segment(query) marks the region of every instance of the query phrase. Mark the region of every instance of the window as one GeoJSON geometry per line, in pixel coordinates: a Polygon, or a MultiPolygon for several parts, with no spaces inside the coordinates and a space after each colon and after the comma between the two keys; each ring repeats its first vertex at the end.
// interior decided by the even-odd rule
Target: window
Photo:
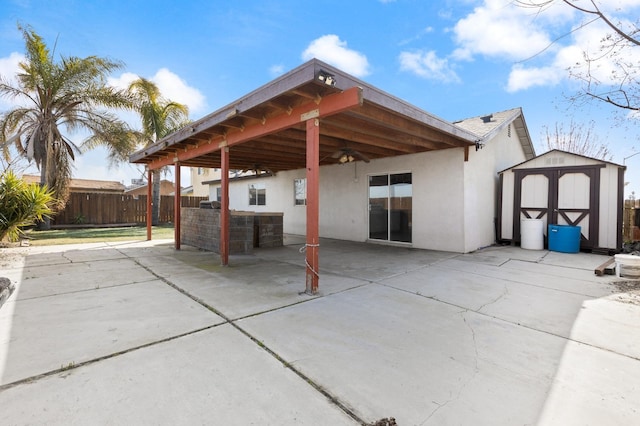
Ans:
{"type": "Polygon", "coordinates": [[[306,205],[306,177],[301,179],[294,179],[294,205],[306,205]]]}
{"type": "Polygon", "coordinates": [[[221,187],[217,187],[216,190],[216,196],[215,201],[221,201],[221,187]]]}
{"type": "Polygon", "coordinates": [[[258,183],[254,184],[249,184],[249,205],[266,205],[266,188],[264,183],[258,183]]]}

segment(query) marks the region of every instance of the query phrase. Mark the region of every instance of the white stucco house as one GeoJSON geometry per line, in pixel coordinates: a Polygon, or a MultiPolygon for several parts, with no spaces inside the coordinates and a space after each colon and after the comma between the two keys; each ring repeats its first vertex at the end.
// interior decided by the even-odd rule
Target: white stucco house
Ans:
{"type": "MultiPolygon", "coordinates": [[[[498,173],[506,168],[533,158],[535,153],[522,110],[514,109],[466,119],[451,124],[475,135],[476,145],[468,149],[459,147],[364,161],[355,155],[352,162],[347,161],[320,167],[320,237],[365,242],[403,245],[411,247],[465,253],[493,244],[496,240],[496,232],[498,197],[498,173]]],[[[283,212],[284,233],[304,235],[306,227],[305,198],[306,170],[302,168],[272,173],[266,170],[259,175],[231,178],[229,188],[229,208],[233,210],[265,212],[283,212]]],[[[210,200],[219,200],[221,189],[220,178],[202,182],[209,187],[210,200]]]]}

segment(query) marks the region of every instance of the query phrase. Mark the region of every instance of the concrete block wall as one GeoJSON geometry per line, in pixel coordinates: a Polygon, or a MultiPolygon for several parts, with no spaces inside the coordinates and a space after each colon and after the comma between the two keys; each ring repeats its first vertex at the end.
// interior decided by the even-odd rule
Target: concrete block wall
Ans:
{"type": "MultiPolygon", "coordinates": [[[[255,246],[262,247],[277,247],[283,245],[283,218],[281,214],[271,215],[233,214],[233,211],[230,218],[230,235],[229,250],[230,254],[245,254],[252,253],[255,246]]],[[[181,208],[181,244],[189,245],[220,254],[220,210],[212,209],[188,208],[181,208]]]]}
{"type": "Polygon", "coordinates": [[[257,228],[258,236],[258,247],[264,248],[267,247],[278,247],[283,245],[283,215],[278,216],[254,216],[254,224],[257,228]]]}
{"type": "Polygon", "coordinates": [[[219,239],[220,231],[220,218],[219,211],[211,209],[187,208],[182,208],[181,213],[181,236],[180,240],[181,244],[188,245],[217,253],[220,253],[220,243],[219,239]]]}

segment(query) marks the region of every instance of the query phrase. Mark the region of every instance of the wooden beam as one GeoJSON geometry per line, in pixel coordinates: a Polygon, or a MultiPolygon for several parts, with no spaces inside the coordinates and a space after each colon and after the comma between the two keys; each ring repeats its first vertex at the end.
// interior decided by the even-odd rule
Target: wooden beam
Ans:
{"type": "Polygon", "coordinates": [[[221,198],[220,227],[220,252],[221,262],[224,267],[229,264],[229,249],[230,231],[229,226],[230,222],[229,199],[229,147],[224,147],[221,151],[221,198]]]}
{"type": "Polygon", "coordinates": [[[319,194],[319,120],[316,118],[308,120],[306,124],[307,132],[307,148],[306,161],[307,169],[306,173],[307,179],[306,231],[306,292],[309,294],[316,294],[318,289],[319,275],[319,194]]]}
{"type": "Polygon", "coordinates": [[[147,194],[147,202],[146,221],[147,241],[150,241],[152,238],[152,187],[153,181],[152,174],[152,170],[148,168],[147,173],[148,177],[147,194]]]}
{"type": "Polygon", "coordinates": [[[181,168],[180,163],[175,163],[175,178],[174,201],[174,229],[175,249],[180,251],[181,247],[181,226],[180,222],[181,218],[181,168]]]}
{"type": "Polygon", "coordinates": [[[207,142],[202,142],[194,147],[187,147],[184,151],[159,159],[154,160],[148,163],[148,167],[153,170],[178,162],[183,162],[218,150],[226,146],[229,147],[286,129],[312,118],[321,118],[342,112],[362,105],[362,89],[357,86],[342,92],[325,96],[318,105],[313,101],[291,109],[290,113],[284,112],[277,116],[268,118],[264,124],[260,123],[247,126],[241,131],[230,132],[224,137],[216,137],[207,142]]]}

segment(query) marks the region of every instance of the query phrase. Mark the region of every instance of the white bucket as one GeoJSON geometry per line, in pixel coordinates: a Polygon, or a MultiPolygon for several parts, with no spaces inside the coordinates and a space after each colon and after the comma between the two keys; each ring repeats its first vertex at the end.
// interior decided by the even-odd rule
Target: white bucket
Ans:
{"type": "Polygon", "coordinates": [[[542,219],[521,219],[521,225],[520,229],[521,235],[521,248],[531,250],[544,250],[544,223],[542,219]]]}
{"type": "Polygon", "coordinates": [[[640,256],[631,255],[627,254],[615,254],[616,270],[616,276],[620,277],[636,279],[640,278],[640,256]]]}

